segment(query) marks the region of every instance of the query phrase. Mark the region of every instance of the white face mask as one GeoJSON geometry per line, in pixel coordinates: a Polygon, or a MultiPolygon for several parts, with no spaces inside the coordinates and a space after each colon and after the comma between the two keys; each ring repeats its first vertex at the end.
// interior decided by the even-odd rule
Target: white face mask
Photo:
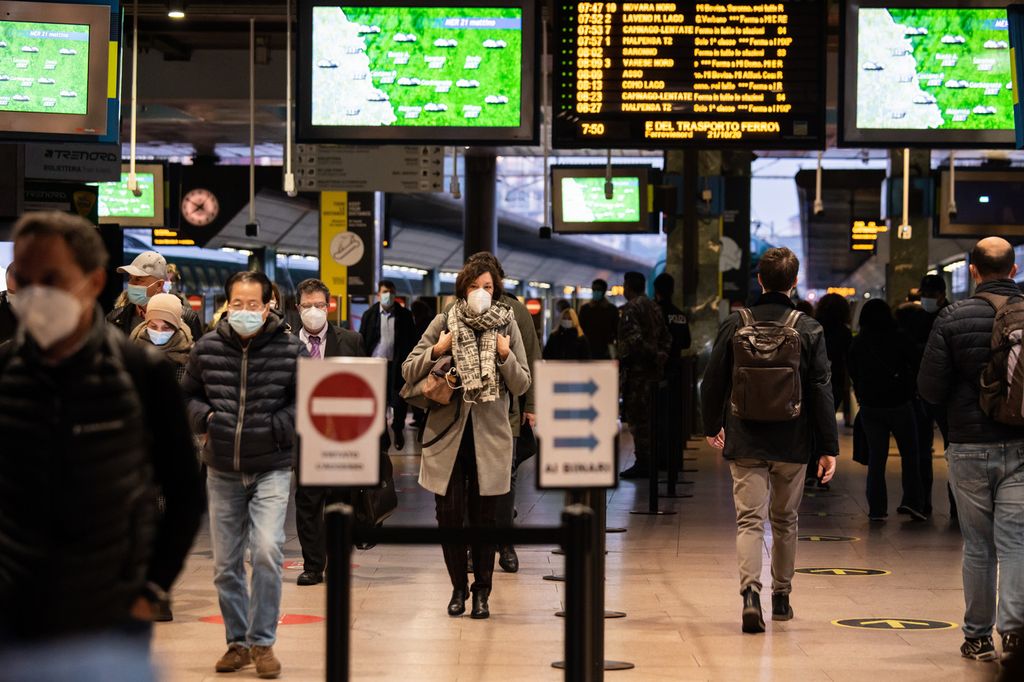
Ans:
{"type": "Polygon", "coordinates": [[[393,294],[389,292],[385,292],[380,294],[380,299],[381,305],[385,308],[390,308],[393,303],[393,294]]]}
{"type": "Polygon", "coordinates": [[[926,312],[931,313],[937,312],[939,308],[938,303],[938,299],[934,298],[927,298],[921,297],[920,302],[922,307],[926,312]]]}
{"type": "Polygon", "coordinates": [[[159,331],[147,328],[147,334],[154,345],[159,346],[165,345],[173,336],[176,330],[163,331],[159,331]]]}
{"type": "Polygon", "coordinates": [[[300,313],[301,320],[307,331],[317,332],[324,328],[327,320],[327,311],[314,307],[310,308],[302,309],[300,313]]]}
{"type": "Polygon", "coordinates": [[[44,352],[73,333],[81,320],[83,309],[81,301],[72,293],[55,287],[31,285],[19,290],[17,297],[12,303],[15,312],[27,332],[44,352]]]}
{"type": "Polygon", "coordinates": [[[568,319],[561,319],[560,324],[561,328],[567,330],[574,329],[574,325],[572,320],[568,319]]]}
{"type": "Polygon", "coordinates": [[[467,299],[468,306],[475,314],[480,315],[487,311],[491,305],[492,297],[490,293],[483,289],[475,289],[468,294],[467,299]]]}

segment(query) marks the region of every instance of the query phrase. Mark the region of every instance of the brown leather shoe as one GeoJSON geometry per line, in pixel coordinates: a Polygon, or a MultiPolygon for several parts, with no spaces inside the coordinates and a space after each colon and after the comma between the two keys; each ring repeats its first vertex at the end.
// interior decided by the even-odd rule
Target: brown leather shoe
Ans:
{"type": "Polygon", "coordinates": [[[249,650],[240,644],[235,643],[230,645],[227,651],[216,664],[215,669],[217,673],[230,672],[235,672],[250,664],[251,660],[249,650]]]}
{"type": "Polygon", "coordinates": [[[251,650],[252,657],[255,664],[258,677],[262,679],[270,679],[277,678],[281,672],[281,665],[279,661],[275,656],[271,646],[253,646],[251,650]]]}

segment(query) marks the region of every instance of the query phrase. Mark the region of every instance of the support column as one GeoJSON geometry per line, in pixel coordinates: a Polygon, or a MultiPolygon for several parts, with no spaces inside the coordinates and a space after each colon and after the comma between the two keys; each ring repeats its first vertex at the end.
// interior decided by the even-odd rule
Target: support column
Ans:
{"type": "Polygon", "coordinates": [[[271,247],[260,247],[253,249],[249,259],[249,269],[255,271],[262,272],[273,282],[276,277],[276,261],[277,253],[275,248],[271,247]]]}
{"type": "Polygon", "coordinates": [[[912,228],[910,239],[899,239],[899,228],[902,216],[903,148],[889,151],[889,178],[901,180],[890,184],[895,195],[889,199],[890,217],[889,242],[890,256],[886,271],[886,300],[894,308],[905,299],[910,289],[917,287],[928,266],[929,240],[931,229],[931,216],[925,198],[925,193],[915,188],[914,179],[929,177],[930,171],[931,151],[913,149],[910,153],[910,183],[909,222],[912,228]]]}
{"type": "Polygon", "coordinates": [[[492,148],[470,148],[466,153],[464,159],[464,213],[463,217],[464,239],[464,258],[480,251],[497,252],[496,151],[492,148]]]}

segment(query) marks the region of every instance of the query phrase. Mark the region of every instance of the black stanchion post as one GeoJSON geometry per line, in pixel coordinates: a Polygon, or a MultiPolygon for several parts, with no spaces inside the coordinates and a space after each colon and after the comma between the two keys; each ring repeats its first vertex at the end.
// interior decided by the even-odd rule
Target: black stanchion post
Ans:
{"type": "Polygon", "coordinates": [[[694,497],[689,493],[681,493],[676,490],[677,484],[691,484],[695,482],[679,479],[679,473],[684,455],[685,440],[683,437],[685,417],[682,416],[683,371],[680,366],[677,376],[670,377],[665,392],[664,408],[667,412],[671,406],[670,416],[661,422],[665,427],[662,432],[666,445],[667,471],[667,481],[666,498],[681,499],[694,497]]]}
{"type": "Polygon", "coordinates": [[[634,510],[629,513],[636,515],[675,515],[676,511],[659,511],[659,481],[658,477],[659,471],[658,444],[660,440],[660,424],[658,400],[658,381],[651,381],[649,387],[652,408],[650,414],[649,431],[651,451],[648,453],[649,483],[648,510],[634,510]]]}
{"type": "Polygon", "coordinates": [[[630,662],[605,660],[604,652],[605,606],[605,582],[606,560],[605,554],[606,542],[604,527],[604,521],[607,509],[606,491],[602,489],[589,490],[590,507],[593,511],[595,521],[593,537],[593,580],[591,616],[592,620],[594,648],[593,657],[594,680],[601,682],[605,670],[611,671],[632,669],[636,666],[630,662]]]}
{"type": "Polygon", "coordinates": [[[351,506],[339,503],[329,505],[326,510],[328,568],[326,576],[327,588],[327,645],[326,678],[328,682],[348,682],[350,670],[351,576],[351,558],[353,542],[354,514],[351,506]]]}
{"type": "Polygon", "coordinates": [[[593,511],[581,505],[572,505],[564,510],[562,515],[563,525],[566,529],[566,540],[563,546],[566,556],[566,607],[565,630],[565,682],[593,682],[591,665],[594,637],[592,626],[593,620],[589,612],[591,607],[589,595],[593,585],[593,527],[595,519],[593,511]]]}

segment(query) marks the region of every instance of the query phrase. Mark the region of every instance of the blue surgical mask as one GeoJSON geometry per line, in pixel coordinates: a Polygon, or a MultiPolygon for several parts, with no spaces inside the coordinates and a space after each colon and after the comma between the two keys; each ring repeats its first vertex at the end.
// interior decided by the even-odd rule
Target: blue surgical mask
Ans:
{"type": "Polygon", "coordinates": [[[245,337],[249,337],[253,336],[261,330],[264,324],[264,320],[262,312],[256,311],[241,310],[239,311],[229,311],[228,317],[228,321],[230,325],[239,336],[245,337]]]}
{"type": "Polygon", "coordinates": [[[140,306],[146,306],[151,298],[148,293],[148,287],[141,285],[127,285],[127,296],[129,301],[134,304],[140,306]]]}
{"type": "Polygon", "coordinates": [[[393,295],[389,292],[385,292],[380,295],[380,299],[381,305],[385,308],[390,308],[393,302],[393,295]]]}
{"type": "Polygon", "coordinates": [[[147,329],[147,333],[152,343],[157,346],[163,346],[171,339],[175,332],[175,330],[163,331],[159,331],[151,329],[147,329]]]}

